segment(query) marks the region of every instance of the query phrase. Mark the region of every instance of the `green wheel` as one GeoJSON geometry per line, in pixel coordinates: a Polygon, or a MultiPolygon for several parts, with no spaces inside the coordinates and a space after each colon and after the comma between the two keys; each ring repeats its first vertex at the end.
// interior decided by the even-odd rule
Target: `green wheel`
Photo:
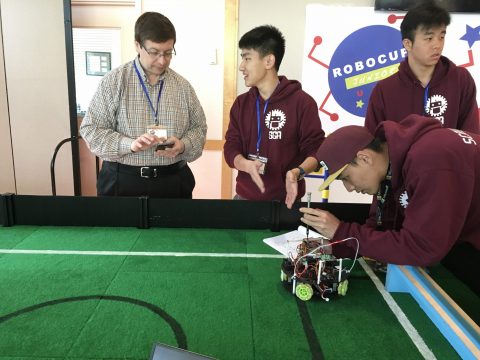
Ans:
{"type": "Polygon", "coordinates": [[[348,280],[343,280],[345,281],[340,282],[338,286],[338,294],[342,296],[345,296],[348,289],[348,280]]]}
{"type": "Polygon", "coordinates": [[[281,271],[281,281],[283,282],[288,281],[288,276],[282,269],[281,271]]]}
{"type": "Polygon", "coordinates": [[[296,296],[303,301],[307,301],[310,300],[313,295],[313,289],[311,285],[309,284],[303,283],[299,283],[296,287],[295,292],[296,296]]]}

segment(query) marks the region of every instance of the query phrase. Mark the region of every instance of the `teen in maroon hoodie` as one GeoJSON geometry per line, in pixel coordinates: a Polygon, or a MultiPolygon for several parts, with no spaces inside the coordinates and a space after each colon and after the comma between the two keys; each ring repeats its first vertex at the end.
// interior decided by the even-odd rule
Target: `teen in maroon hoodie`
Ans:
{"type": "Polygon", "coordinates": [[[313,171],[319,167],[315,155],[319,144],[324,140],[324,135],[318,114],[318,108],[314,99],[302,90],[300,83],[277,74],[285,50],[285,41],[281,33],[274,26],[260,26],[244,34],[239,42],[242,59],[239,69],[243,74],[246,86],[252,87],[249,91],[237,97],[230,111],[230,120],[224,147],[224,157],[229,166],[238,170],[236,185],[237,198],[252,200],[275,200],[284,201],[289,208],[305,194],[304,174],[313,171]]]}
{"type": "MultiPolygon", "coordinates": [[[[424,266],[439,262],[456,243],[469,243],[480,252],[480,135],[465,132],[460,130],[443,128],[438,121],[416,115],[411,115],[400,122],[384,121],[378,127],[374,138],[366,128],[358,126],[343,127],[328,136],[317,152],[317,158],[322,166],[327,167],[332,175],[322,184],[323,188],[336,178],[342,180],[347,190],[378,195],[380,207],[373,212],[365,224],[342,222],[329,212],[317,209],[301,208],[304,223],[310,225],[333,241],[353,237],[358,238],[360,254],[388,263],[424,266]],[[380,222],[384,230],[377,230],[380,222]]],[[[356,246],[354,240],[332,246],[333,253],[339,256],[354,256],[356,246]]]]}
{"type": "Polygon", "coordinates": [[[365,125],[373,135],[378,124],[385,120],[399,121],[412,113],[435,118],[446,127],[464,130],[479,134],[479,111],[476,99],[476,87],[473,78],[465,68],[456,66],[452,61],[441,55],[444,47],[446,28],[450,22],[450,15],[446,10],[431,3],[426,3],[409,10],[401,24],[402,42],[409,55],[400,65],[397,73],[379,82],[374,88],[370,97],[365,121],[365,125]]]}

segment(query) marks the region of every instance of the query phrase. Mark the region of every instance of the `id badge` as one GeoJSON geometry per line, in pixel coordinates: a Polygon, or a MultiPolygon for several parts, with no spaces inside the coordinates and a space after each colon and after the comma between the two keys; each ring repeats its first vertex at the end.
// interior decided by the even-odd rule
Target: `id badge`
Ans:
{"type": "Polygon", "coordinates": [[[261,165],[259,169],[259,174],[264,175],[266,171],[266,165],[268,161],[269,160],[265,157],[249,154],[248,157],[249,160],[257,160],[261,162],[261,165]]]}
{"type": "Polygon", "coordinates": [[[153,135],[159,138],[167,138],[167,129],[164,127],[166,126],[152,124],[154,125],[147,126],[147,133],[151,135],[153,135]]]}

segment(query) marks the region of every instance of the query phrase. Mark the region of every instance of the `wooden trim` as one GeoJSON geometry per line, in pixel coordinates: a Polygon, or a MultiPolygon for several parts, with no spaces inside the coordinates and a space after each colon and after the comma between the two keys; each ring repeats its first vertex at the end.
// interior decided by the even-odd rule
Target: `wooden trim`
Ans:
{"type": "Polygon", "coordinates": [[[441,296],[445,299],[449,306],[450,306],[456,311],[463,321],[467,323],[475,330],[478,335],[480,335],[480,326],[475,323],[465,312],[433,279],[423,268],[417,266],[417,269],[424,277],[429,283],[432,287],[436,289],[441,296]]]}
{"type": "MultiPolygon", "coordinates": [[[[441,304],[442,299],[439,297],[431,294],[423,283],[419,281],[417,275],[413,273],[410,269],[421,269],[417,267],[398,265],[400,269],[416,289],[422,298],[427,304],[427,308],[423,307],[426,305],[421,306],[427,314],[452,345],[462,358],[468,353],[460,351],[460,347],[454,345],[452,341],[456,343],[460,340],[463,346],[476,358],[480,355],[480,350],[471,339],[471,337],[466,334],[459,325],[460,320],[454,312],[452,315],[443,308],[441,304]],[[457,338],[458,339],[453,339],[446,336],[443,330],[446,325],[457,338]],[[440,317],[444,322],[437,322],[430,316],[429,311],[432,311],[440,317]]],[[[425,272],[422,275],[426,277],[420,280],[425,280],[431,283],[434,282],[425,272]]],[[[477,335],[480,334],[478,326],[472,321],[475,327],[473,329],[477,335]]],[[[443,298],[451,305],[454,301],[448,296],[443,298]]],[[[442,296],[447,295],[443,291],[442,296]]],[[[455,306],[453,310],[457,310],[455,306]]]]}
{"type": "Polygon", "coordinates": [[[421,308],[446,339],[460,356],[462,358],[471,358],[480,359],[480,327],[471,320],[468,316],[421,267],[413,266],[388,264],[388,267],[385,288],[388,292],[409,293],[416,301],[421,308]]]}
{"type": "MultiPolygon", "coordinates": [[[[223,104],[223,132],[224,138],[229,122],[229,114],[237,93],[237,67],[238,17],[238,0],[225,0],[225,19],[224,42],[224,74],[223,95],[224,99],[223,104]]],[[[232,199],[232,169],[226,163],[222,158],[221,187],[221,199],[232,199]]]]}
{"type": "Polygon", "coordinates": [[[224,140],[206,140],[205,147],[204,145],[204,150],[223,151],[224,140]]]}

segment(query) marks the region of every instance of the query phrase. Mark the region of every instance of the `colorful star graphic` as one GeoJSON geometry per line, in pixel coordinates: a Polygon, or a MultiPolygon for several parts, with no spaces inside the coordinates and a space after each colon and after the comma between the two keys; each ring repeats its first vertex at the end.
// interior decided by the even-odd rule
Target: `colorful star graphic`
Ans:
{"type": "Polygon", "coordinates": [[[362,100],[360,100],[356,102],[356,107],[358,108],[362,108],[364,104],[362,100]]]}
{"type": "Polygon", "coordinates": [[[469,47],[470,49],[475,42],[480,40],[480,26],[474,28],[468,25],[466,25],[466,34],[461,37],[460,40],[464,40],[468,42],[469,47]]]}

